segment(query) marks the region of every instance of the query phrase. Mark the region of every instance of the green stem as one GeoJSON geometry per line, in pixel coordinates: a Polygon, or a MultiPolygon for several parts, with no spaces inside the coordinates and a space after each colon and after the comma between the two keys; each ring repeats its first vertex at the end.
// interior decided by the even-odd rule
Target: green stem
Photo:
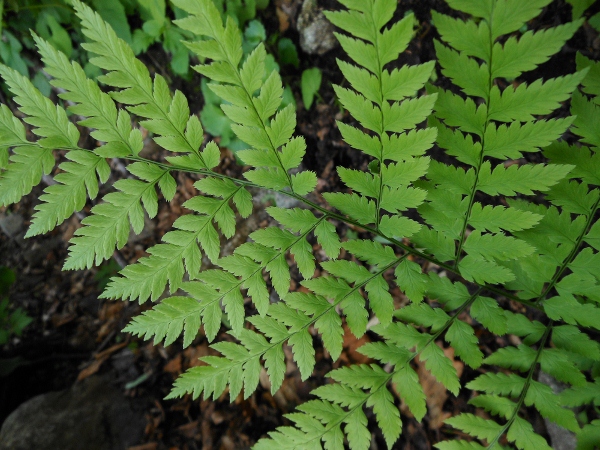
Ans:
{"type": "MultiPolygon", "coordinates": [[[[485,145],[485,134],[490,122],[489,116],[489,112],[491,108],[491,98],[490,93],[488,91],[486,101],[487,110],[486,113],[486,119],[481,139],[481,152],[478,165],[475,169],[475,179],[469,197],[469,203],[462,229],[456,255],[453,266],[457,268],[462,251],[466,238],[466,233],[468,224],[472,211],[473,206],[475,202],[475,197],[477,190],[481,167],[484,161],[485,145]]],[[[489,21],[489,42],[490,40],[488,71],[488,85],[491,92],[493,82],[492,74],[493,56],[492,22],[495,5],[492,1],[492,10],[489,21]]]]}
{"type": "Polygon", "coordinates": [[[538,347],[535,358],[529,370],[524,386],[511,416],[492,441],[488,443],[487,449],[490,450],[497,444],[502,435],[506,432],[516,419],[521,408],[522,407],[533,378],[537,364],[539,361],[553,327],[553,322],[551,321],[546,327],[546,329],[538,347]]]}

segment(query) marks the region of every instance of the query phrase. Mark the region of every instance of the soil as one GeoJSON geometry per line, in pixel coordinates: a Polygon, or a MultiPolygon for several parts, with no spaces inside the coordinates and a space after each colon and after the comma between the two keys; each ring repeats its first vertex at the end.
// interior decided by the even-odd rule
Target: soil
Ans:
{"type": "MultiPolygon", "coordinates": [[[[162,202],[157,217],[142,235],[135,238],[110,261],[93,270],[62,272],[61,267],[67,255],[67,242],[81,221],[76,215],[47,235],[24,240],[23,236],[43,187],[37,187],[19,203],[0,210],[0,219],[13,216],[13,231],[0,233],[0,264],[10,268],[18,275],[9,295],[12,305],[23,308],[34,320],[24,333],[0,349],[0,358],[21,358],[22,365],[0,380],[0,424],[20,403],[41,393],[65,388],[95,373],[107,375],[127,396],[148,399],[150,405],[145,414],[147,422],[144,440],[134,450],[177,449],[246,449],[278,426],[290,423],[282,416],[310,398],[309,391],[325,382],[325,374],[335,367],[346,364],[369,362],[355,348],[371,338],[368,334],[359,343],[347,332],[343,355],[334,364],[315,339],[317,362],[314,375],[304,382],[291,362],[285,380],[278,394],[272,395],[263,376],[257,391],[247,400],[238,399],[229,404],[228,393],[216,400],[164,400],[177,376],[190,367],[199,364],[198,358],[214,353],[201,333],[188,349],[182,350],[180,340],[166,348],[131,336],[121,331],[131,318],[150,306],[98,299],[102,287],[119,268],[118,262],[132,263],[144,254],[144,250],[158,242],[181,213],[181,204],[195,194],[192,176],[178,175],[179,192],[170,204],[162,202]]],[[[331,83],[344,83],[334,60],[345,57],[339,47],[321,56],[301,54],[299,69],[282,68],[282,77],[292,88],[298,103],[297,134],[305,136],[309,149],[302,165],[318,174],[320,191],[344,191],[335,171],[337,165],[365,170],[370,158],[349,148],[342,140],[335,121],[355,123],[336,101],[331,83]],[[316,66],[323,72],[323,81],[316,104],[308,112],[301,106],[299,81],[301,70],[316,66]]],[[[434,443],[454,435],[440,423],[444,418],[468,409],[469,394],[465,389],[457,399],[432,383],[428,388],[430,414],[419,424],[402,405],[404,432],[394,449],[430,449],[434,443]]],[[[416,38],[397,64],[417,64],[435,59],[433,40],[439,36],[431,26],[430,8],[455,15],[442,0],[400,0],[397,16],[402,17],[406,11],[413,10],[420,25],[416,38]]],[[[600,37],[587,23],[558,55],[525,77],[525,81],[562,75],[574,71],[576,51],[598,60],[600,53],[600,37]]],[[[168,67],[157,63],[168,61],[160,47],[154,47],[143,59],[152,71],[168,75],[174,87],[182,90],[189,98],[192,112],[198,112],[202,106],[198,74],[188,81],[170,76],[168,67]]],[[[280,24],[275,5],[282,11],[291,11],[289,28],[280,34],[292,39],[299,48],[293,13],[298,11],[301,0],[274,0],[261,17],[269,35],[278,31],[280,24]]],[[[570,9],[564,0],[556,0],[528,27],[534,30],[570,21],[570,9]]],[[[241,171],[230,151],[223,149],[224,162],[219,170],[238,177],[241,171]]],[[[502,344],[497,337],[481,335],[482,346],[494,348],[502,344]]],[[[478,374],[460,365],[463,385],[478,374]]],[[[371,449],[386,448],[382,436],[376,430],[371,449]]],[[[259,207],[251,223],[265,226],[267,220],[259,207]]],[[[535,429],[545,435],[544,424],[532,414],[535,429]]],[[[337,9],[339,4],[331,0],[318,3],[326,8],[337,9]]],[[[159,159],[164,155],[150,145],[145,151],[159,159]]],[[[439,149],[432,149],[432,156],[438,160],[445,157],[439,149]]],[[[113,179],[119,179],[119,165],[113,162],[113,179]]],[[[395,297],[399,307],[405,299],[396,288],[395,297]]],[[[340,224],[338,230],[343,234],[361,230],[349,230],[340,224]]],[[[377,430],[374,418],[369,415],[370,429],[377,430]]],[[[93,204],[89,202],[82,214],[87,214],[93,204]]],[[[600,10],[598,3],[591,12],[600,10]]]]}

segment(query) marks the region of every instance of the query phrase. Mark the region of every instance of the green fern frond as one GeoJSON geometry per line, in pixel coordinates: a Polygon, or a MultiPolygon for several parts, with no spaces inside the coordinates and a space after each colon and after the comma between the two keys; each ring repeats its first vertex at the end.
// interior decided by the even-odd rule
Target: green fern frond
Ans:
{"type": "Polygon", "coordinates": [[[534,413],[576,433],[583,449],[598,435],[595,421],[581,429],[571,407],[599,404],[597,380],[591,381],[600,360],[600,345],[593,339],[600,328],[600,227],[597,218],[600,201],[600,136],[596,122],[600,112],[600,64],[578,55],[576,74],[524,83],[521,78],[557,53],[581,26],[582,20],[541,30],[522,30],[551,0],[447,0],[450,6],[464,13],[459,20],[433,11],[433,21],[441,38],[435,45],[440,71],[457,89],[429,86],[435,62],[387,69],[412,40],[415,19],[411,13],[391,25],[397,6],[396,0],[339,0],[346,10],[326,13],[332,23],[348,34],[336,34],[350,61],[337,61],[347,84],[333,88],[354,124],[337,122],[342,138],[371,162],[367,171],[338,166],[337,173],[349,192],[325,192],[326,205],[304,197],[316,189],[317,175],[300,167],[308,146],[302,137],[294,137],[296,118],[293,107],[281,108],[284,84],[276,71],[265,73],[266,49],[262,44],[244,58],[240,31],[231,17],[224,20],[212,0],[174,0],[189,15],[176,23],[199,39],[185,44],[202,61],[195,69],[210,81],[209,88],[224,101],[221,107],[237,136],[250,147],[235,154],[248,168],[239,180],[215,170],[222,154],[214,141],[205,145],[204,131],[180,90],[172,93],[164,77],[151,74],[102,19],[81,1],[73,0],[95,65],[105,72],[98,80],[110,88],[107,94],[85,76],[84,70],[37,36],[33,36],[48,72],[70,111],[100,144],[91,151],[77,147],[79,133],[65,113],[13,70],[0,65],[0,70],[38,141],[27,141],[25,126],[3,105],[0,109],[0,204],[16,202],[54,168],[53,149],[64,151],[66,160],[37,207],[28,236],[49,231],[95,196],[110,172],[105,158],[123,158],[133,178],[118,181],[76,232],[65,267],[77,269],[96,265],[126,243],[132,228],[137,234],[158,211],[158,187],[167,202],[175,197],[174,171],[195,173],[197,194],[182,205],[192,212],[178,218],[161,242],[111,280],[102,297],[159,302],[130,322],[125,331],[167,346],[179,339],[189,347],[200,330],[220,356],[207,356],[178,379],[169,397],[218,398],[228,390],[230,399],[249,396],[268,380],[272,395],[282,386],[288,365],[283,346],[287,345],[304,381],[313,374],[318,358],[316,339],[334,361],[341,356],[348,328],[357,339],[369,332],[369,342],[358,349],[368,363],[336,367],[329,382],[313,391],[315,397],[286,416],[291,425],[278,428],[256,444],[257,449],[367,449],[371,441],[368,414],[376,421],[390,449],[402,432],[400,400],[419,421],[427,415],[425,391],[414,368],[415,359],[454,396],[464,388],[477,392],[468,403],[490,414],[462,413],[445,422],[461,432],[435,447],[448,450],[493,448],[505,442],[522,450],[550,448],[528,421],[534,413]],[[255,230],[228,255],[222,255],[221,242],[235,237],[237,218],[252,214],[252,187],[287,196],[311,209],[268,207],[272,226],[255,230]],[[131,123],[134,115],[168,153],[166,164],[141,158],[142,132],[131,123]],[[446,347],[479,375],[464,386],[446,347]],[[569,386],[560,396],[535,378],[540,370],[569,386]],[[511,336],[493,352],[479,340],[488,333],[511,336]],[[337,224],[348,224],[360,234],[339,239],[337,224]],[[447,156],[437,161],[426,153],[435,143],[447,156]],[[555,112],[571,99],[571,116],[555,112]],[[290,292],[296,277],[300,273],[302,290],[290,292]],[[230,337],[213,343],[226,327],[230,337]],[[570,130],[569,143],[557,141],[570,130]],[[324,252],[312,252],[315,240],[324,252]],[[168,286],[171,296],[160,300],[168,286]]]}
{"type": "Polygon", "coordinates": [[[57,50],[49,43],[34,34],[34,38],[47,73],[53,77],[50,84],[65,91],[58,95],[63,99],[73,103],[67,107],[72,112],[84,118],[77,123],[94,129],[91,133],[92,137],[105,144],[93,150],[95,154],[108,158],[138,155],[143,146],[142,136],[139,130],[131,128],[131,118],[126,111],[117,109],[111,96],[101,91],[97,83],[87,78],[83,69],[76,61],[71,61],[61,52],[57,50]]]}
{"type": "Polygon", "coordinates": [[[165,177],[170,177],[169,171],[153,165],[139,162],[129,166],[128,170],[140,178],[139,180],[130,179],[117,181],[114,186],[119,192],[109,193],[102,198],[104,202],[93,207],[90,215],[82,221],[83,227],[77,230],[69,248],[69,255],[64,266],[65,270],[89,268],[111,257],[115,248],[122,248],[126,243],[129,236],[130,226],[136,234],[140,233],[144,226],[144,209],[151,218],[155,216],[158,208],[155,187],[165,177]]]}
{"type": "Polygon", "coordinates": [[[9,159],[9,148],[29,144],[26,138],[25,129],[21,121],[17,119],[6,105],[2,104],[0,107],[0,142],[2,143],[0,146],[0,170],[4,170],[8,167],[9,159]]]}
{"type": "Polygon", "coordinates": [[[9,116],[13,116],[5,106],[2,111],[2,125],[3,135],[8,135],[8,139],[5,145],[14,146],[14,152],[0,179],[0,204],[7,205],[19,201],[23,195],[28,194],[35,185],[39,184],[43,175],[50,173],[55,163],[52,150],[58,148],[68,150],[78,149],[79,134],[76,128],[68,119],[65,111],[43,95],[36,89],[28,78],[6,66],[0,65],[0,74],[14,95],[15,102],[19,105],[19,109],[25,116],[24,121],[33,126],[33,133],[40,137],[35,143],[30,143],[25,139],[23,127],[9,116]]]}
{"type": "MultiPolygon", "coordinates": [[[[321,399],[299,407],[300,412],[289,418],[296,423],[296,428],[280,427],[277,431],[269,433],[270,439],[258,441],[257,448],[271,449],[284,444],[286,448],[323,448],[319,441],[323,441],[324,448],[329,448],[333,440],[339,441],[345,435],[351,448],[366,448],[371,441],[363,406],[372,407],[389,449],[398,438],[402,429],[399,413],[387,385],[392,382],[415,416],[420,420],[426,413],[425,395],[416,373],[408,363],[417,356],[425,363],[428,370],[452,392],[458,392],[460,385],[453,365],[434,342],[444,332],[450,332],[457,322],[455,317],[437,313],[430,308],[430,314],[436,329],[435,335],[421,333],[411,326],[400,323],[394,323],[386,326],[378,325],[370,329],[386,340],[363,345],[358,351],[384,364],[390,364],[393,370],[389,373],[376,364],[365,364],[339,368],[328,374],[337,383],[321,386],[312,392],[321,399]],[[301,425],[308,422],[321,424],[317,428],[307,429],[301,425]]],[[[467,295],[465,301],[460,305],[457,314],[466,309],[476,297],[467,295]]],[[[408,312],[404,319],[410,321],[412,317],[424,317],[408,312]]],[[[412,309],[424,309],[425,305],[412,305],[412,309]]]]}
{"type": "Polygon", "coordinates": [[[233,121],[232,129],[239,139],[248,144],[252,149],[237,152],[244,163],[255,167],[244,174],[245,178],[261,186],[272,189],[288,189],[298,195],[304,195],[313,190],[316,184],[316,174],[306,171],[292,175],[288,172],[299,165],[306,150],[306,144],[303,138],[291,138],[296,125],[295,114],[291,105],[277,112],[282,100],[283,88],[280,76],[276,71],[264,74],[266,51],[261,43],[242,63],[242,37],[237,26],[229,16],[224,27],[214,3],[204,1],[193,4],[179,0],[174,3],[191,14],[188,18],[175,21],[181,28],[209,39],[186,43],[187,47],[203,60],[208,57],[212,62],[195,66],[196,71],[221,84],[209,84],[210,88],[219,96],[231,104],[220,105],[226,116],[233,121]]]}
{"type": "Polygon", "coordinates": [[[120,298],[132,300],[139,299],[140,304],[150,299],[155,302],[164,291],[168,282],[172,294],[178,289],[187,271],[191,279],[196,279],[200,271],[202,256],[198,245],[200,244],[211,261],[217,261],[220,251],[220,242],[215,223],[226,237],[231,238],[235,231],[235,214],[229,205],[232,200],[244,217],[248,216],[252,209],[251,199],[248,193],[243,187],[237,186],[230,181],[207,177],[195,183],[195,187],[208,195],[194,197],[182,205],[198,214],[185,215],[177,219],[173,225],[176,230],[166,233],[163,237],[163,244],[159,244],[148,249],[150,256],[142,258],[135,264],[128,266],[120,272],[121,276],[113,278],[102,295],[105,298],[120,298]]]}
{"type": "Polygon", "coordinates": [[[110,174],[110,168],[105,159],[90,152],[79,150],[74,150],[67,153],[66,158],[72,161],[63,163],[58,167],[63,171],[53,178],[58,184],[48,186],[39,200],[45,202],[36,206],[36,212],[33,217],[31,225],[27,232],[26,237],[34,236],[52,230],[75,212],[83,209],[87,198],[95,199],[98,194],[98,181],[105,184],[110,174]]]}
{"type": "Polygon", "coordinates": [[[170,162],[193,170],[214,168],[218,163],[220,158],[211,150],[200,152],[203,139],[203,131],[198,118],[190,115],[187,100],[179,90],[172,96],[165,78],[157,74],[152,81],[145,65],[136,58],[131,48],[122,40],[117,37],[115,33],[101,17],[86,5],[78,1],[74,1],[75,9],[82,22],[82,32],[92,42],[82,44],[86,50],[99,56],[91,58],[89,62],[109,72],[97,78],[103,83],[123,90],[111,92],[111,96],[117,101],[130,106],[129,111],[148,120],[141,120],[140,125],[156,135],[154,139],[157,144],[169,151],[190,154],[183,157],[167,157],[170,162]]]}
{"type": "Polygon", "coordinates": [[[414,16],[409,15],[389,28],[381,30],[391,18],[396,6],[393,2],[369,3],[357,4],[353,2],[346,4],[348,11],[326,12],[328,19],[335,25],[352,34],[355,38],[340,34],[336,35],[346,53],[358,66],[338,60],[338,65],[353,89],[333,86],[341,103],[363,127],[374,132],[375,137],[338,121],[343,138],[352,146],[375,158],[377,163],[372,165],[371,174],[340,168],[337,173],[345,184],[353,190],[354,194],[330,193],[323,194],[327,201],[338,210],[365,225],[374,223],[383,234],[399,238],[412,235],[419,231],[420,224],[399,214],[405,210],[419,206],[424,200],[426,194],[423,190],[409,186],[426,173],[429,158],[422,158],[433,130],[424,130],[419,134],[420,152],[408,152],[400,164],[386,164],[386,160],[398,161],[400,157],[389,153],[392,144],[418,135],[404,132],[413,129],[431,113],[436,96],[424,96],[414,99],[409,98],[422,88],[429,77],[433,68],[431,63],[390,71],[384,68],[387,63],[397,58],[406,48],[413,35],[414,16]]]}
{"type": "Polygon", "coordinates": [[[134,318],[130,324],[122,330],[142,337],[148,339],[154,336],[154,344],[164,341],[165,346],[169,345],[175,341],[184,330],[184,348],[190,345],[198,332],[200,325],[200,314],[203,309],[201,304],[198,300],[188,297],[171,297],[163,300],[151,310],[145,312],[140,316],[134,318]]]}

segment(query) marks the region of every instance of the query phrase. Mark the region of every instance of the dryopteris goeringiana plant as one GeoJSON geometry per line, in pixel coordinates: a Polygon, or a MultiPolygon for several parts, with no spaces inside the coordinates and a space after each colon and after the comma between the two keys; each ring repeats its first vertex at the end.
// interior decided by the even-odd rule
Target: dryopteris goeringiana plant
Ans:
{"type": "Polygon", "coordinates": [[[239,29],[230,17],[225,23],[211,0],[175,0],[174,5],[190,13],[176,24],[199,39],[184,44],[204,62],[194,68],[213,82],[208,86],[228,103],[221,105],[237,136],[251,147],[236,154],[248,168],[239,180],[217,172],[221,154],[214,141],[204,145],[203,128],[180,91],[171,92],[164,78],[151,73],[90,7],[75,1],[91,62],[104,71],[102,91],[80,68],[42,39],[34,37],[49,76],[80,121],[102,145],[90,150],[78,146],[79,133],[67,115],[14,70],[0,66],[0,72],[38,141],[27,141],[23,123],[3,104],[0,110],[0,201],[7,206],[30,192],[54,167],[53,150],[62,150],[68,159],[40,199],[29,235],[51,230],[98,195],[98,183],[109,179],[108,158],[122,158],[133,178],[118,181],[96,206],[73,238],[65,269],[90,268],[126,244],[130,228],[139,233],[144,225],[144,214],[157,215],[158,189],[168,201],[176,192],[175,171],[198,174],[198,194],[183,205],[193,213],[179,217],[161,242],[111,280],[102,296],[108,298],[158,302],[133,320],[125,330],[167,346],[183,335],[183,346],[191,345],[201,328],[208,341],[215,341],[226,313],[232,338],[212,344],[222,356],[209,356],[178,379],[170,396],[219,397],[228,390],[230,400],[256,392],[262,365],[267,371],[273,393],[281,386],[287,370],[283,345],[290,345],[303,380],[311,376],[315,365],[314,335],[318,335],[334,361],[342,352],[344,321],[357,338],[369,331],[372,342],[359,348],[373,363],[340,367],[329,374],[332,381],[312,391],[315,396],[287,417],[295,426],[279,428],[257,444],[256,449],[368,449],[372,438],[367,415],[372,413],[390,449],[401,435],[402,422],[394,389],[418,421],[427,415],[425,395],[412,362],[417,358],[455,396],[464,388],[478,392],[469,403],[489,413],[486,417],[467,411],[446,421],[469,440],[445,440],[435,445],[441,449],[476,449],[512,445],[524,450],[550,448],[522,416],[523,407],[532,407],[544,417],[580,434],[582,448],[599,434],[596,422],[581,429],[572,411],[563,407],[597,403],[600,348],[594,337],[600,328],[598,297],[600,227],[595,220],[600,199],[598,178],[600,64],[580,56],[575,74],[527,84],[518,79],[557,53],[582,23],[578,21],[543,30],[520,32],[551,0],[448,0],[448,4],[472,19],[457,19],[433,12],[433,20],[442,40],[435,43],[440,73],[455,83],[456,91],[429,85],[435,62],[388,70],[413,37],[415,21],[411,14],[393,24],[396,0],[342,0],[344,10],[327,13],[329,21],[349,34],[336,35],[350,60],[337,62],[348,85],[334,87],[342,105],[358,124],[337,123],[346,143],[372,159],[368,171],[340,167],[337,174],[351,192],[324,193],[325,207],[307,199],[317,184],[316,175],[299,167],[307,148],[303,137],[293,137],[296,124],[293,107],[280,108],[284,88],[277,72],[264,73],[266,51],[261,44],[244,60],[239,29]],[[244,218],[252,213],[251,187],[281,193],[304,203],[307,209],[268,207],[269,215],[282,226],[256,230],[230,255],[221,255],[220,238],[234,236],[237,213],[244,218]],[[132,124],[132,114],[166,152],[165,163],[141,158],[142,134],[132,124]],[[444,342],[479,375],[464,387],[453,365],[440,346],[444,342]],[[510,334],[521,343],[484,354],[479,345],[481,332],[499,336],[510,334]],[[559,396],[535,379],[539,369],[572,386],[559,396]],[[334,224],[341,221],[369,232],[374,239],[339,238],[334,224]],[[289,253],[303,278],[304,292],[290,292],[289,253]],[[390,284],[397,285],[411,303],[396,310],[390,284]],[[554,118],[553,114],[571,97],[572,116],[554,118]],[[329,260],[317,260],[312,250],[313,235],[329,260]],[[447,154],[443,162],[432,160],[434,143],[447,154]],[[418,260],[431,262],[441,270],[423,272],[418,260]],[[567,143],[558,140],[570,129],[580,140],[567,143]],[[211,268],[201,271],[203,253],[211,262],[211,268]],[[328,275],[314,277],[317,263],[328,275]],[[250,298],[256,314],[244,304],[250,298]],[[340,259],[342,249],[353,259],[340,259]]]}

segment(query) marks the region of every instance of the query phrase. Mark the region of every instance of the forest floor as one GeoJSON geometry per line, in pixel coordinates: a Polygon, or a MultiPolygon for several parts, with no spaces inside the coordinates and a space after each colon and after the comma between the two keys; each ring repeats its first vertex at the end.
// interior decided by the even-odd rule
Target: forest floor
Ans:
{"type": "MultiPolygon", "coordinates": [[[[183,211],[182,203],[196,194],[193,178],[181,173],[178,178],[178,193],[171,203],[162,202],[157,216],[139,236],[132,235],[128,245],[116,253],[114,259],[93,270],[62,272],[61,268],[67,255],[67,243],[80,224],[80,217],[74,216],[49,234],[27,240],[23,237],[43,187],[38,187],[18,204],[0,210],[0,264],[13,270],[18,277],[9,294],[11,305],[22,308],[34,319],[22,335],[0,349],[0,358],[19,357],[28,362],[0,380],[0,423],[22,402],[45,392],[67,388],[78,381],[97,374],[104,374],[129,397],[147,400],[145,437],[134,450],[183,449],[247,449],[269,431],[289,422],[282,416],[309,398],[311,390],[325,382],[325,375],[333,368],[348,364],[370,362],[355,349],[372,338],[368,334],[358,341],[348,332],[344,339],[344,352],[334,364],[315,338],[317,361],[313,376],[304,382],[290,357],[286,377],[279,392],[271,396],[266,375],[261,377],[259,389],[246,400],[239,397],[231,404],[227,393],[217,400],[193,400],[188,396],[178,400],[164,400],[177,376],[190,367],[198,365],[200,357],[215,353],[201,333],[187,349],[182,349],[180,340],[165,348],[121,332],[131,318],[151,306],[98,299],[107,280],[120,269],[119,262],[132,263],[144,255],[145,249],[157,243],[183,211]]],[[[319,178],[318,191],[313,200],[320,202],[320,192],[344,190],[334,170],[338,166],[366,169],[368,158],[347,146],[341,139],[335,120],[352,121],[336,102],[331,84],[343,82],[334,59],[343,57],[341,50],[337,48],[321,56],[300,53],[300,69],[282,71],[283,80],[291,84],[299,106],[297,133],[306,137],[308,148],[303,168],[315,171],[319,178]],[[320,97],[308,112],[302,107],[299,83],[301,69],[318,66],[323,74],[320,97]]],[[[424,370],[417,370],[427,392],[429,412],[422,423],[415,421],[406,408],[402,407],[404,432],[395,449],[430,449],[435,442],[453,437],[442,423],[445,418],[467,409],[469,394],[466,390],[458,397],[452,396],[424,370]]],[[[420,24],[416,37],[398,64],[416,64],[434,59],[433,39],[437,36],[431,24],[430,8],[450,12],[442,0],[400,0],[398,16],[412,9],[420,24]]],[[[531,74],[532,78],[549,78],[573,72],[576,51],[597,59],[600,53],[600,37],[586,24],[558,55],[531,74]]],[[[262,15],[268,34],[282,27],[281,20],[288,20],[291,25],[283,34],[299,45],[294,23],[300,0],[276,0],[262,15]]],[[[264,208],[283,199],[257,194],[254,215],[240,224],[235,240],[241,243],[255,227],[269,225],[264,208]]],[[[552,3],[539,18],[529,24],[532,30],[570,21],[570,8],[561,0],[552,3]]],[[[223,149],[222,172],[239,177],[241,169],[230,151],[223,149]]],[[[199,76],[189,82],[178,80],[173,84],[191,97],[198,98],[199,76]]],[[[169,69],[155,65],[166,58],[157,47],[155,56],[144,58],[152,72],[166,73],[169,69]]],[[[463,385],[478,373],[456,362],[463,385]]],[[[482,346],[496,347],[504,344],[503,338],[481,335],[482,346]]],[[[386,448],[381,436],[374,432],[372,449],[386,448]]],[[[150,144],[145,151],[155,159],[163,158],[161,152],[150,144]]],[[[337,230],[343,235],[349,233],[360,234],[362,230],[346,228],[340,224],[337,230]]],[[[545,435],[544,422],[532,417],[536,430],[545,435]]],[[[113,181],[119,178],[123,166],[113,163],[113,181]]],[[[406,301],[397,288],[393,294],[399,307],[406,301]]],[[[199,112],[201,101],[191,105],[199,112]]],[[[376,430],[374,419],[370,417],[371,429],[376,430]]],[[[433,150],[435,157],[444,158],[439,151],[433,150]]],[[[83,213],[87,214],[92,205],[88,204],[83,213]]]]}

